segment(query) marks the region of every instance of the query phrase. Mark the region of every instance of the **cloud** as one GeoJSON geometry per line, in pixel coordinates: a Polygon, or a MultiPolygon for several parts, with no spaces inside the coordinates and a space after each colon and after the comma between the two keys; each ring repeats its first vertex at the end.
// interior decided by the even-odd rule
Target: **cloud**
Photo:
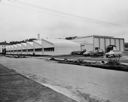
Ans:
{"type": "Polygon", "coordinates": [[[0,13],[1,11],[0,20],[0,26],[1,30],[0,33],[3,35],[0,38],[1,41],[6,40],[20,40],[25,39],[28,37],[36,37],[36,34],[40,33],[43,36],[53,37],[55,38],[59,37],[77,35],[77,36],[84,35],[90,35],[94,34],[101,35],[113,35],[118,37],[121,36],[126,38],[128,31],[127,27],[128,23],[128,12],[127,14],[128,9],[127,5],[127,1],[123,0],[118,0],[118,3],[117,0],[84,0],[65,0],[61,2],[63,0],[48,1],[50,0],[29,0],[26,2],[30,2],[35,5],[39,5],[39,8],[44,7],[56,10],[70,14],[68,15],[62,14],[49,11],[42,9],[38,9],[30,6],[24,5],[15,5],[16,3],[14,5],[2,4],[0,7],[0,13]],[[72,16],[75,15],[77,16],[72,16]]]}

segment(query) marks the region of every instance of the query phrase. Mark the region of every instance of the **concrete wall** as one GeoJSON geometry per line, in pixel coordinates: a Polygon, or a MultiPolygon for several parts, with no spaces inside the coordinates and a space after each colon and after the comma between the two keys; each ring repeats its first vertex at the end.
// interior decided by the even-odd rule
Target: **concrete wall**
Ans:
{"type": "Polygon", "coordinates": [[[120,39],[120,50],[123,51],[124,51],[124,39],[120,39]]]}
{"type": "Polygon", "coordinates": [[[80,49],[79,45],[74,44],[74,45],[60,46],[55,46],[55,50],[54,55],[64,55],[71,54],[72,51],[79,51],[80,49]]]}
{"type": "Polygon", "coordinates": [[[29,52],[27,53],[32,54],[34,52],[36,56],[37,55],[64,55],[69,54],[73,51],[77,51],[81,49],[80,48],[79,44],[75,43],[71,42],[73,43],[68,43],[70,41],[65,42],[67,43],[61,43],[64,41],[61,42],[61,39],[60,42],[60,43],[55,43],[51,41],[52,42],[44,40],[39,40],[41,41],[34,41],[33,44],[34,47],[32,48],[36,51],[31,52],[29,52]]]}
{"type": "Polygon", "coordinates": [[[124,39],[122,38],[116,38],[105,36],[90,36],[86,37],[78,37],[78,38],[71,40],[73,41],[80,44],[80,46],[81,50],[86,49],[88,51],[92,51],[96,48],[94,47],[98,47],[104,51],[105,51],[108,45],[116,45],[117,46],[117,50],[122,51],[124,51],[124,39]]]}
{"type": "Polygon", "coordinates": [[[80,50],[82,50],[87,49],[85,50],[89,51],[93,50],[93,37],[92,36],[88,37],[82,37],[71,40],[79,44],[80,46],[80,50]]]}
{"type": "Polygon", "coordinates": [[[105,49],[106,49],[108,45],[115,45],[117,49],[117,50],[122,51],[124,51],[124,39],[120,38],[111,38],[103,37],[105,38],[101,37],[94,37],[94,48],[97,47],[98,47],[103,50],[105,51],[105,49]]]}

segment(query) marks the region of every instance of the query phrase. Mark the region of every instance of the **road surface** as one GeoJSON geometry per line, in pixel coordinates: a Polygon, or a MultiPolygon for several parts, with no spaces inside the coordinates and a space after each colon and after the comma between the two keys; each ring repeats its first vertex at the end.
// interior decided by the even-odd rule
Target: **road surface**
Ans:
{"type": "Polygon", "coordinates": [[[9,69],[5,67],[0,64],[0,102],[76,102],[76,101],[61,94],[56,92],[51,89],[40,84],[21,75],[18,73],[17,73],[13,70],[9,69]]]}
{"type": "Polygon", "coordinates": [[[111,102],[128,102],[128,72],[115,71],[111,70],[101,69],[89,67],[73,65],[64,64],[60,64],[55,62],[48,61],[44,59],[34,58],[14,58],[0,57],[0,63],[9,68],[13,69],[22,74],[34,80],[46,85],[47,86],[52,88],[57,91],[66,95],[78,101],[83,101],[83,97],[86,100],[92,99],[93,100],[100,100],[97,102],[102,102],[106,101],[107,102],[108,100],[111,102]]]}

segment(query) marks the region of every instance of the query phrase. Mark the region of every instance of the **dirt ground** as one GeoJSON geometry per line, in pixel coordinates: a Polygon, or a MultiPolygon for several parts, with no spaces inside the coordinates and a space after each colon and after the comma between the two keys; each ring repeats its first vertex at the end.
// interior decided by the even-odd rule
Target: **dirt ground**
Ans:
{"type": "Polygon", "coordinates": [[[15,72],[14,70],[10,69],[7,68],[2,65],[0,65],[0,102],[77,102],[61,94],[56,92],[49,88],[39,84],[40,83],[34,82],[34,81],[27,78],[15,72]]]}

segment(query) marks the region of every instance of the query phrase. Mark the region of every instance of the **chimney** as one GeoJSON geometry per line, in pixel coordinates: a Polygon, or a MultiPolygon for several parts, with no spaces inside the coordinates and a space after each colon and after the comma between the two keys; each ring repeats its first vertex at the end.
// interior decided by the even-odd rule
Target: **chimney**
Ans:
{"type": "Polygon", "coordinates": [[[40,39],[40,34],[37,34],[37,39],[40,39]]]}

